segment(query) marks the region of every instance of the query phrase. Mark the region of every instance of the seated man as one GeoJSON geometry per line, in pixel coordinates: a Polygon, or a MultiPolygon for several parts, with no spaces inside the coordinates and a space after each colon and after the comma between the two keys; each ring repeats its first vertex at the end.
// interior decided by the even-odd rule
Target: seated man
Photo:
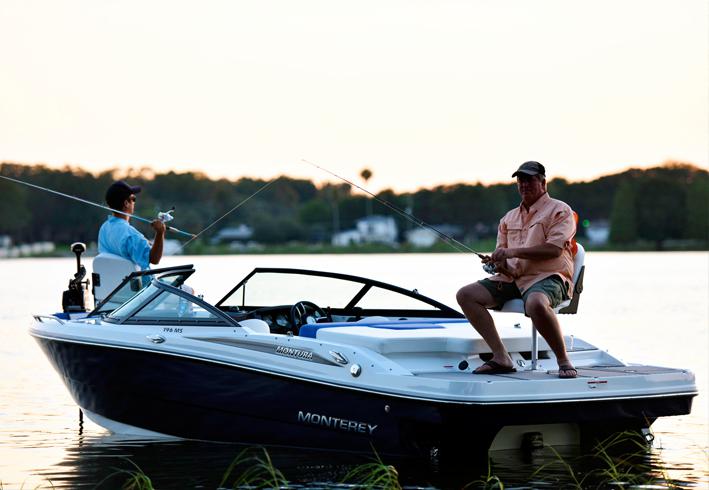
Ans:
{"type": "Polygon", "coordinates": [[[568,358],[560,326],[553,308],[569,298],[572,290],[573,258],[572,243],[576,228],[572,210],[567,204],[549,197],[546,188],[545,167],[539,163],[530,161],[522,164],[512,176],[517,178],[518,191],[522,199],[520,206],[508,212],[499,223],[496,251],[483,261],[493,263],[498,273],[494,276],[463,287],[457,292],[457,300],[467,318],[492,350],[493,357],[475,370],[475,374],[501,374],[515,371],[511,358],[497,332],[488,308],[499,308],[510,299],[521,298],[524,302],[526,314],[557,356],[560,378],[574,378],[578,373],[568,358]]]}
{"type": "Polygon", "coordinates": [[[139,231],[129,224],[130,216],[134,213],[136,194],[140,193],[141,188],[136,186],[129,186],[125,181],[116,181],[106,191],[106,201],[109,207],[117,211],[110,215],[101,227],[98,236],[98,253],[110,253],[130,260],[144,270],[148,269],[150,263],[158,265],[162,256],[164,239],[166,228],[164,223],[156,218],[150,225],[156,231],[152,246],[148,241],[139,231]]]}

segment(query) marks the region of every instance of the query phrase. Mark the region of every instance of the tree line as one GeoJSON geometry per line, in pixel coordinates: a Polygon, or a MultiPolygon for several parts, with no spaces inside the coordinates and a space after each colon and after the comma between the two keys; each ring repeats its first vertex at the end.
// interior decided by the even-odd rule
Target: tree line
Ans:
{"type": "MultiPolygon", "coordinates": [[[[247,223],[254,231],[253,240],[266,244],[329,242],[333,233],[354,227],[356,221],[369,213],[393,216],[402,231],[415,226],[391,208],[355,191],[346,183],[327,183],[317,186],[309,180],[280,176],[272,182],[245,177],[237,180],[211,179],[199,172],[155,173],[148,169],[109,170],[96,174],[75,167],[51,168],[46,166],[2,163],[0,174],[102,204],[106,188],[115,180],[123,179],[143,187],[136,206],[136,215],[150,218],[174,206],[177,228],[198,233],[242,202],[241,206],[200,237],[206,241],[221,228],[247,223]]],[[[549,195],[567,202],[578,214],[581,223],[587,225],[606,221],[610,223],[610,240],[612,244],[631,245],[639,241],[654,242],[660,247],[665,240],[691,240],[706,243],[709,238],[709,171],[689,164],[668,161],[661,166],[647,169],[632,169],[586,182],[570,182],[560,177],[548,182],[549,195]]],[[[376,197],[430,225],[456,225],[461,231],[461,239],[472,240],[495,237],[498,220],[506,211],[520,204],[515,184],[511,182],[487,185],[461,183],[432,187],[406,193],[383,190],[376,197]]],[[[43,241],[62,243],[95,241],[98,229],[109,212],[28,187],[0,179],[0,235],[8,235],[17,243],[43,241]]],[[[583,237],[583,226],[579,227],[579,236],[583,237]]]]}

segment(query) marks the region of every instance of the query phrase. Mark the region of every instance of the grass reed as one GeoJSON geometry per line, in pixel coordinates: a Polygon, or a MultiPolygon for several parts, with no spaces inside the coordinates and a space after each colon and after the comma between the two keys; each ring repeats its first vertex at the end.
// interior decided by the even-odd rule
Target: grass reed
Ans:
{"type": "Polygon", "coordinates": [[[95,486],[98,488],[106,482],[113,479],[118,476],[128,476],[121,486],[121,490],[154,490],[154,487],[150,478],[141,470],[139,466],[128,458],[121,458],[127,461],[133,466],[134,470],[116,469],[95,486]]]}
{"type": "Polygon", "coordinates": [[[621,488],[639,485],[647,485],[660,483],[669,488],[679,488],[677,484],[668,477],[668,473],[664,467],[660,467],[659,471],[650,464],[651,452],[651,446],[642,434],[632,431],[624,431],[613,434],[595,445],[590,454],[582,456],[573,461],[573,465],[561,456],[556,449],[550,446],[545,446],[544,450],[552,451],[556,459],[541,466],[533,472],[530,478],[544,478],[545,472],[551,467],[561,465],[566,471],[570,480],[565,486],[577,489],[617,487],[621,488]],[[574,467],[591,467],[581,478],[574,467]]]}
{"type": "Polygon", "coordinates": [[[367,490],[401,490],[402,487],[399,481],[399,474],[397,470],[394,466],[385,464],[381,459],[377,452],[373,449],[375,461],[357,466],[346,474],[342,482],[344,484],[353,484],[360,488],[367,490]]]}
{"type": "Polygon", "coordinates": [[[485,490],[504,490],[504,485],[500,478],[492,473],[492,460],[488,457],[487,466],[487,475],[482,475],[480,479],[471,482],[463,486],[461,490],[465,490],[469,488],[473,488],[485,490]]]}
{"type": "Polygon", "coordinates": [[[219,486],[220,489],[227,488],[228,482],[235,470],[244,468],[242,471],[231,484],[231,488],[279,488],[288,486],[288,482],[281,471],[274,467],[273,463],[270,456],[265,448],[261,447],[259,448],[248,448],[242,451],[234,460],[230,465],[225,473],[219,486]]]}

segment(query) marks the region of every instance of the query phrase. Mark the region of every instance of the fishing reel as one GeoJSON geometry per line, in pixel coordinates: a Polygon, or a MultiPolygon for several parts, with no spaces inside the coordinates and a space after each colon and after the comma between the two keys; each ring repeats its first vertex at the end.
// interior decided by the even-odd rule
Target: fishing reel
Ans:
{"type": "Polygon", "coordinates": [[[174,219],[174,215],[173,217],[172,214],[175,210],[175,209],[174,205],[171,209],[165,212],[159,212],[157,218],[164,223],[168,223],[174,219]]]}
{"type": "Polygon", "coordinates": [[[483,264],[482,267],[485,272],[491,275],[493,275],[497,273],[497,269],[494,263],[489,262],[483,264]]]}
{"type": "Polygon", "coordinates": [[[64,312],[71,313],[86,312],[86,300],[89,283],[88,279],[84,280],[86,273],[85,267],[81,264],[80,257],[86,250],[86,244],[79,242],[71,244],[71,251],[76,255],[77,265],[77,271],[69,282],[68,289],[63,292],[62,299],[62,307],[64,312]]]}

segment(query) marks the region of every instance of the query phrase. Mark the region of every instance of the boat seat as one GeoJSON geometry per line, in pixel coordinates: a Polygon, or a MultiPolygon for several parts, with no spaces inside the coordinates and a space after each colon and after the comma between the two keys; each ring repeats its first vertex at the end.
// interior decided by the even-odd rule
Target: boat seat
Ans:
{"type": "MultiPolygon", "coordinates": [[[[574,268],[573,281],[572,298],[563,302],[554,309],[555,313],[566,314],[575,314],[577,313],[580,296],[583,290],[583,280],[585,269],[585,248],[579,243],[577,243],[577,252],[574,258],[574,268]]],[[[521,313],[525,314],[523,299],[515,299],[505,302],[500,310],[502,312],[521,313]]]]}
{"type": "MultiPolygon", "coordinates": [[[[577,243],[577,251],[574,257],[574,267],[572,297],[571,299],[563,302],[553,310],[557,313],[564,314],[575,314],[577,313],[580,296],[583,290],[583,281],[585,269],[585,248],[579,243],[577,243]]],[[[532,325],[531,346],[531,370],[537,370],[539,344],[538,341],[538,332],[534,325],[532,325]]],[[[515,299],[505,302],[500,311],[507,313],[521,313],[526,315],[524,304],[522,299],[515,299]]]]}
{"type": "MultiPolygon", "coordinates": [[[[396,328],[392,325],[340,326],[319,329],[312,335],[306,335],[324,341],[351,346],[361,346],[384,355],[433,352],[458,354],[464,358],[472,354],[491,353],[489,346],[465,323],[449,323],[444,320],[445,326],[438,324],[413,324],[396,328]]],[[[528,351],[529,339],[520,331],[516,331],[511,335],[505,336],[503,340],[511,352],[528,351]]],[[[542,339],[541,349],[550,349],[542,339]]]]}
{"type": "Polygon", "coordinates": [[[132,273],[140,270],[140,267],[131,261],[120,256],[109,253],[99,253],[93,260],[92,266],[93,270],[92,279],[94,301],[95,305],[99,304],[103,300],[119,285],[124,278],[132,273]]]}
{"type": "MultiPolygon", "coordinates": [[[[434,323],[394,322],[385,317],[380,317],[385,319],[382,324],[375,321],[358,326],[361,321],[352,323],[346,322],[327,323],[305,324],[300,327],[298,335],[302,337],[319,338],[318,332],[325,329],[340,328],[345,327],[349,328],[362,327],[367,327],[375,329],[402,330],[422,330],[442,329],[445,327],[433,324],[434,323]]],[[[375,319],[378,317],[371,317],[366,320],[375,319]]]]}
{"type": "Polygon", "coordinates": [[[259,319],[249,318],[250,319],[239,320],[238,323],[244,328],[254,333],[271,333],[268,323],[263,320],[259,319]]]}

